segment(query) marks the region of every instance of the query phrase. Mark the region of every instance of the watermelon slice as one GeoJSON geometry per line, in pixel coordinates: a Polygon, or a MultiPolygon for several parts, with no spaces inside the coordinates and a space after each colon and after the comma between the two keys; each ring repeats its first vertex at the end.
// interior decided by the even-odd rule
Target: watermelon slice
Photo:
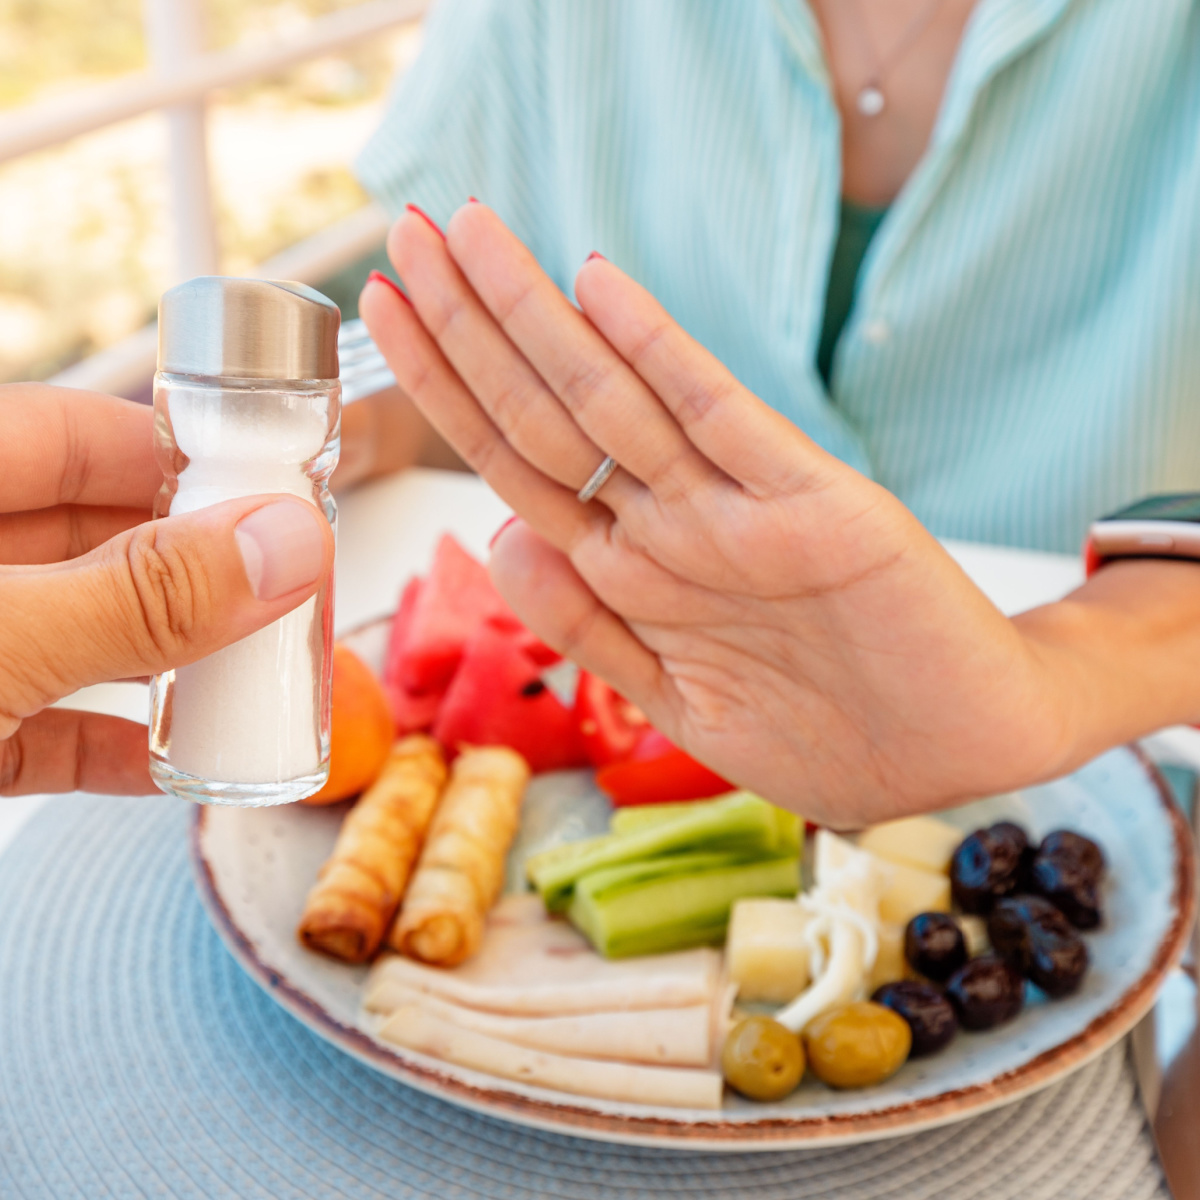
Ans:
{"type": "Polygon", "coordinates": [[[444,696],[443,692],[423,693],[412,693],[400,686],[389,686],[385,684],[384,688],[398,736],[419,732],[427,732],[432,726],[444,696]]]}
{"type": "Polygon", "coordinates": [[[470,639],[433,725],[433,735],[452,753],[461,745],[508,745],[523,755],[534,773],[587,765],[573,714],[546,686],[540,677],[542,666],[513,632],[485,621],[470,639]]]}
{"type": "Polygon", "coordinates": [[[548,646],[522,625],[515,616],[490,618],[488,623],[506,634],[526,653],[530,656],[539,667],[545,668],[562,661],[562,656],[548,646]]]}
{"type": "Polygon", "coordinates": [[[467,640],[488,617],[503,615],[505,607],[489,578],[485,567],[465,551],[451,535],[444,535],[436,548],[431,572],[417,593],[403,642],[398,648],[398,680],[409,692],[424,693],[444,689],[457,667],[467,640]]]}
{"type": "Polygon", "coordinates": [[[386,685],[399,683],[401,668],[401,654],[408,637],[413,613],[422,585],[421,579],[414,577],[404,587],[397,610],[393,618],[383,668],[382,679],[386,685]]]}
{"type": "Polygon", "coordinates": [[[410,693],[422,694],[441,691],[450,683],[467,643],[482,624],[489,622],[518,638],[540,664],[548,665],[559,658],[525,628],[495,589],[485,566],[465,551],[451,535],[446,534],[437,546],[430,574],[418,591],[400,643],[396,643],[396,680],[410,693]]]}
{"type": "Polygon", "coordinates": [[[401,656],[409,635],[413,615],[423,584],[419,578],[413,578],[405,587],[391,628],[382,677],[398,736],[409,733],[429,730],[432,725],[444,694],[444,689],[423,693],[414,692],[405,687],[401,675],[401,656]]]}

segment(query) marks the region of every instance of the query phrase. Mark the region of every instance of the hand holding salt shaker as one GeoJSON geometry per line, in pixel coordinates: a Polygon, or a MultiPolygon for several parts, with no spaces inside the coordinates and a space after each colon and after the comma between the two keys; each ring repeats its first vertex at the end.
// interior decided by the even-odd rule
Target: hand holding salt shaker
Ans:
{"type": "MultiPolygon", "coordinates": [[[[154,393],[156,444],[165,479],[155,515],[188,512],[230,499],[268,493],[290,494],[317,506],[336,529],[336,508],[326,485],[338,458],[340,421],[337,340],[341,314],[323,295],[299,283],[202,276],[171,289],[160,299],[159,364],[154,393]]],[[[162,791],[204,802],[252,806],[286,803],[314,793],[326,782],[329,766],[333,588],[331,577],[312,598],[270,625],[201,660],[153,678],[150,729],[151,776],[162,791]]]]}

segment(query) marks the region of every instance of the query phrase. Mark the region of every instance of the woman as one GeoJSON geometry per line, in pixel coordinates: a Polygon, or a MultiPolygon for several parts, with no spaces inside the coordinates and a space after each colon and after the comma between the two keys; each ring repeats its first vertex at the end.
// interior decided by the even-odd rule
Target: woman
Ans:
{"type": "Polygon", "coordinates": [[[745,385],[837,456],[889,487],[935,534],[1075,553],[1091,519],[1145,493],[1200,487],[1200,270],[1200,5],[1185,0],[823,0],[686,0],[442,0],[432,15],[425,48],[359,163],[362,180],[396,212],[415,202],[441,224],[472,194],[496,210],[565,292],[586,255],[596,249],[640,282],[745,385]],[[868,117],[857,104],[882,66],[883,111],[868,117]],[[853,267],[874,220],[879,222],[856,282],[853,267]]]}
{"type": "Polygon", "coordinates": [[[1009,622],[985,601],[927,532],[1064,549],[1076,546],[1090,518],[1145,491],[1200,487],[1200,272],[1200,10],[1184,0],[1144,8],[1129,0],[928,2],[722,3],[458,3],[441,5],[426,50],[363,161],[363,175],[387,200],[424,202],[442,217],[467,193],[491,202],[459,209],[443,235],[415,212],[399,219],[388,249],[415,308],[377,281],[365,290],[361,309],[403,386],[434,425],[527,518],[498,538],[493,569],[509,600],[539,633],[612,681],[674,739],[729,777],[830,823],[852,825],[1046,778],[1161,725],[1200,718],[1200,572],[1191,563],[1148,561],[1115,564],[1070,598],[1009,622]],[[889,201],[840,331],[834,298],[855,255],[834,229],[889,201]],[[621,465],[591,505],[574,497],[607,454],[621,465]],[[582,316],[556,290],[594,248],[574,282],[582,316]]]}

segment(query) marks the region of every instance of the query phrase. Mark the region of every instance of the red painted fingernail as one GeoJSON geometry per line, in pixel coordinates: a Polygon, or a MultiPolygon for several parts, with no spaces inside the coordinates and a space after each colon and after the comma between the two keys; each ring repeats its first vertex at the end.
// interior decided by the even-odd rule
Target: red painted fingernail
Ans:
{"type": "Polygon", "coordinates": [[[421,218],[445,241],[445,235],[438,225],[430,218],[428,214],[415,204],[410,203],[406,205],[407,210],[417,215],[421,218]]]}
{"type": "Polygon", "coordinates": [[[599,251],[592,251],[585,261],[590,261],[594,259],[599,259],[605,261],[609,261],[599,251]]]}
{"type": "Polygon", "coordinates": [[[368,274],[367,282],[380,282],[386,285],[410,307],[412,307],[412,303],[410,299],[395,281],[379,270],[373,270],[368,274]]]}
{"type": "Polygon", "coordinates": [[[477,198],[473,196],[468,196],[468,203],[476,204],[480,203],[477,198]]]}
{"type": "Polygon", "coordinates": [[[505,521],[493,535],[489,542],[489,551],[503,533],[503,532],[518,520],[518,516],[514,514],[505,521]]]}

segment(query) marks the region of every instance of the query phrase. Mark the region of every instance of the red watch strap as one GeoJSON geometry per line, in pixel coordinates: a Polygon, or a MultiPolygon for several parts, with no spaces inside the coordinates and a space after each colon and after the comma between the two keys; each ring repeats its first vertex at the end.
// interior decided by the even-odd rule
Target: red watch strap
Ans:
{"type": "Polygon", "coordinates": [[[1089,534],[1086,538],[1082,550],[1086,577],[1090,578],[1094,574],[1108,561],[1100,555],[1095,546],[1093,539],[1089,534]]]}

